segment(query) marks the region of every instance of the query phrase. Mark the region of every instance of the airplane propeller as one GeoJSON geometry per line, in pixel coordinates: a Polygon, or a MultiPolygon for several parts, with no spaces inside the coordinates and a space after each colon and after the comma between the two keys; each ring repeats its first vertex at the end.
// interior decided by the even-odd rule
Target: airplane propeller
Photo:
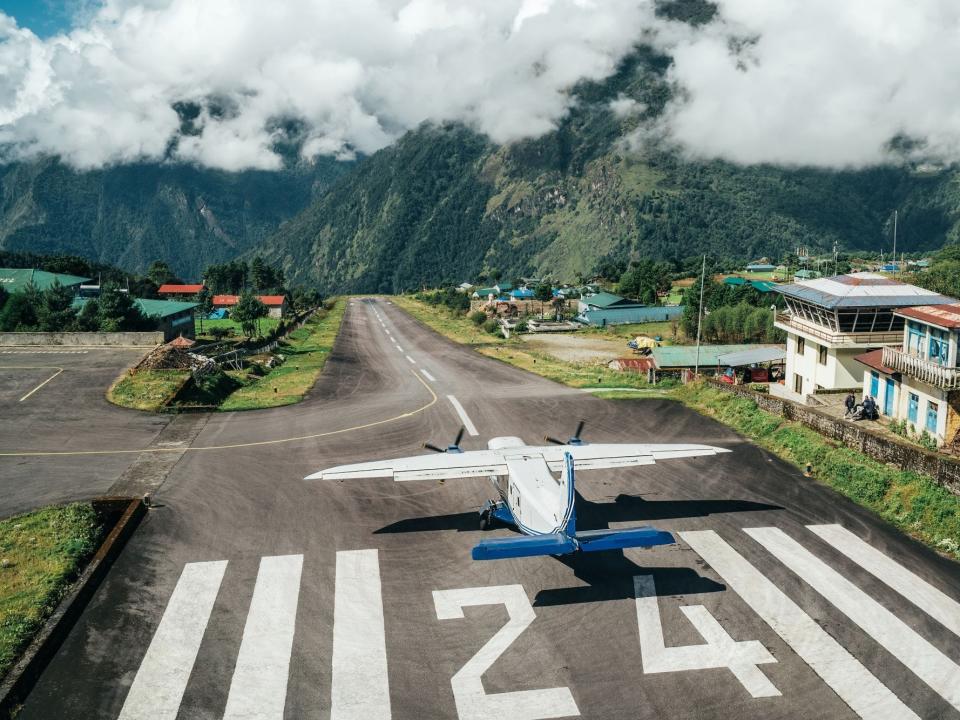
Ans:
{"type": "Polygon", "coordinates": [[[465,432],[465,427],[461,426],[453,443],[445,448],[442,448],[427,442],[423,444],[423,448],[437,452],[446,453],[459,453],[463,452],[460,447],[460,443],[465,432]]]}
{"type": "Polygon", "coordinates": [[[544,437],[545,441],[553,444],[562,445],[572,445],[576,446],[585,444],[581,437],[581,434],[585,425],[586,420],[580,420],[576,428],[575,434],[566,441],[559,440],[549,436],[544,437]]]}

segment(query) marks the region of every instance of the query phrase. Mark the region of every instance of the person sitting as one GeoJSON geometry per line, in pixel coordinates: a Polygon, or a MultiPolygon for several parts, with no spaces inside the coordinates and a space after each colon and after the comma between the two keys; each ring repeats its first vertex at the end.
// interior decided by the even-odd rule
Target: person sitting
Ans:
{"type": "Polygon", "coordinates": [[[878,409],[876,402],[871,396],[864,397],[863,406],[863,414],[867,419],[874,420],[878,419],[879,416],[878,409]]]}
{"type": "Polygon", "coordinates": [[[857,404],[856,399],[854,393],[851,392],[846,396],[844,404],[846,409],[845,416],[851,416],[854,412],[857,404]]]}

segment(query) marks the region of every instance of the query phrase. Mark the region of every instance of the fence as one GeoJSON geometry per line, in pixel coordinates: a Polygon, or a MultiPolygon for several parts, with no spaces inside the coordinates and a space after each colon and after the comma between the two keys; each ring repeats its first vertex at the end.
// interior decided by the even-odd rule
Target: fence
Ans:
{"type": "Polygon", "coordinates": [[[894,465],[902,470],[916,472],[927,476],[956,495],[960,495],[960,462],[954,459],[872,431],[865,426],[837,419],[815,408],[753,390],[745,386],[736,386],[709,380],[711,386],[729,393],[750,399],[762,410],[802,424],[828,438],[836,440],[878,461],[894,465]]]}

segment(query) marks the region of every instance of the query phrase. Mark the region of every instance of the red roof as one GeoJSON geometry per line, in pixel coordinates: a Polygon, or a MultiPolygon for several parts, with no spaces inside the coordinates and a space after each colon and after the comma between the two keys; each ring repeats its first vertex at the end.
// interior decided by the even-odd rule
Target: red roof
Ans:
{"type": "MultiPolygon", "coordinates": [[[[215,295],[212,300],[213,306],[230,306],[235,305],[239,302],[240,296],[236,295],[215,295]]],[[[262,295],[257,297],[261,302],[268,306],[282,306],[285,301],[285,296],[281,295],[262,295]]]]}
{"type": "Polygon", "coordinates": [[[960,303],[918,306],[898,309],[896,314],[919,320],[939,327],[951,329],[960,327],[960,303]]]}
{"type": "Polygon", "coordinates": [[[281,295],[262,295],[257,298],[266,305],[269,306],[282,306],[285,301],[285,296],[281,295]]]}
{"type": "Polygon", "coordinates": [[[867,366],[888,375],[894,374],[897,371],[882,364],[883,348],[856,355],[854,359],[867,366]]]}
{"type": "Polygon", "coordinates": [[[181,335],[168,343],[171,347],[183,348],[187,348],[192,347],[195,343],[195,341],[184,337],[181,335]]]}
{"type": "Polygon", "coordinates": [[[188,294],[192,295],[200,292],[204,286],[203,284],[163,284],[158,288],[158,293],[163,294],[188,294]]]}

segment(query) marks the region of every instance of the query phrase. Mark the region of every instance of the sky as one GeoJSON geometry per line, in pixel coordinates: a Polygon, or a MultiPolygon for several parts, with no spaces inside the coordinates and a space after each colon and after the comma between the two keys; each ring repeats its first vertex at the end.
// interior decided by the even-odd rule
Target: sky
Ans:
{"type": "MultiPolygon", "coordinates": [[[[960,162],[960,4],[954,0],[718,0],[716,20],[696,28],[657,16],[651,0],[219,0],[0,0],[0,159],[22,159],[53,153],[79,169],[162,158],[228,170],[281,167],[274,145],[291,123],[298,128],[304,159],[326,156],[347,158],[381,149],[423,122],[461,122],[501,144],[539,136],[555,128],[571,108],[570,88],[579,81],[605,79],[638,42],[649,43],[674,58],[667,75],[675,90],[663,116],[644,123],[623,140],[627,148],[670,145],[689,157],[798,166],[850,168],[905,161],[960,162]]],[[[619,117],[636,114],[637,104],[624,96],[610,106],[619,117]]]]}

